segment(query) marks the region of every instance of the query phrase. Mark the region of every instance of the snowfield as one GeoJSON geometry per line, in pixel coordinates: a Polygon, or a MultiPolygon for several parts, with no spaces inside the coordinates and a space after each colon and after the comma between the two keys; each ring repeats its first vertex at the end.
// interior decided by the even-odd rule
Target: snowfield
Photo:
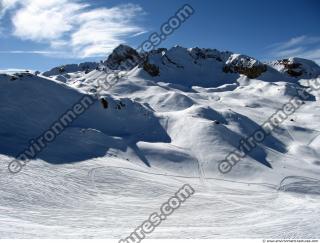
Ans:
{"type": "MultiPolygon", "coordinates": [[[[95,159],[70,165],[58,166],[40,161],[35,161],[29,164],[27,169],[14,176],[7,173],[1,179],[1,237],[18,238],[119,238],[126,237],[152,213],[159,211],[159,206],[177,191],[185,183],[190,183],[197,192],[188,200],[153,232],[151,238],[260,238],[318,238],[319,196],[311,194],[300,194],[277,191],[277,185],[271,181],[267,184],[244,183],[217,180],[212,178],[206,178],[203,183],[197,178],[186,178],[157,169],[147,169],[123,160],[111,158],[95,159]]],[[[8,158],[2,158],[4,162],[8,162],[8,158]]]]}
{"type": "Polygon", "coordinates": [[[302,106],[226,174],[219,172],[218,165],[231,152],[238,147],[241,140],[251,135],[273,114],[291,99],[311,80],[320,84],[320,67],[312,61],[299,58],[291,58],[268,63],[263,63],[248,56],[208,49],[174,47],[170,49],[161,49],[142,54],[134,52],[130,47],[122,45],[115,49],[112,58],[100,63],[88,63],[58,67],[38,75],[31,72],[0,72],[0,154],[1,160],[0,195],[0,238],[125,238],[175,193],[183,185],[188,183],[197,191],[147,237],[156,238],[320,238],[318,221],[320,210],[320,120],[319,91],[312,91],[302,106]],[[96,80],[106,82],[107,75],[117,75],[120,79],[110,89],[99,92],[99,99],[82,114],[18,173],[14,175],[8,171],[8,164],[66,111],[85,95],[93,96],[99,89],[96,80]],[[122,65],[130,60],[144,60],[144,62],[125,72],[122,65]],[[100,97],[107,101],[107,107],[102,107],[100,97]]]}

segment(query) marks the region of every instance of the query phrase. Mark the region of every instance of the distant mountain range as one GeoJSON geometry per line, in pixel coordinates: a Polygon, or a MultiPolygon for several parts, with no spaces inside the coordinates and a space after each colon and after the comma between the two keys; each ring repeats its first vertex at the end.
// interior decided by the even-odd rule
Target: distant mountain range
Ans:
{"type": "Polygon", "coordinates": [[[178,46],[169,49],[161,48],[145,53],[139,53],[134,49],[125,45],[119,45],[109,56],[107,59],[98,63],[94,62],[90,62],[78,64],[72,64],[60,66],[43,73],[44,76],[54,76],[83,71],[87,73],[95,69],[105,70],[106,72],[116,70],[123,70],[130,71],[135,69],[143,76],[159,81],[163,81],[188,86],[197,85],[207,87],[216,87],[225,83],[232,83],[242,74],[251,79],[258,78],[261,80],[272,81],[280,80],[294,82],[298,79],[305,78],[303,79],[315,78],[320,75],[320,67],[313,61],[301,58],[295,57],[265,63],[251,57],[226,51],[219,51],[215,49],[195,48],[186,48],[178,46]]]}

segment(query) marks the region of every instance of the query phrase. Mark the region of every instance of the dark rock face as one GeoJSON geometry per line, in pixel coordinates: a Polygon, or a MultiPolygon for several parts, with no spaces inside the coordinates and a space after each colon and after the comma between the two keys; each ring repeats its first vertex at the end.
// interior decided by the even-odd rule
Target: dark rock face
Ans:
{"type": "Polygon", "coordinates": [[[158,76],[159,76],[160,72],[159,67],[155,66],[157,65],[151,64],[146,61],[146,62],[143,63],[143,69],[149,74],[153,77],[158,76]]]}
{"type": "Polygon", "coordinates": [[[279,60],[278,63],[283,65],[286,70],[286,72],[289,76],[294,77],[298,77],[302,75],[303,73],[303,71],[299,68],[303,65],[301,63],[297,63],[293,62],[288,59],[281,59],[283,60],[279,60]]]}
{"type": "Polygon", "coordinates": [[[302,71],[295,71],[291,69],[290,68],[287,72],[289,76],[294,77],[298,77],[302,75],[302,71]]]}
{"type": "Polygon", "coordinates": [[[274,68],[287,76],[294,78],[317,78],[320,74],[320,67],[313,61],[301,58],[295,57],[290,57],[292,58],[283,59],[272,62],[271,62],[270,66],[274,68]]]}
{"type": "Polygon", "coordinates": [[[110,54],[108,58],[105,62],[108,68],[112,69],[129,70],[138,65],[142,58],[138,52],[134,49],[128,46],[124,45],[119,45],[118,47],[114,49],[114,51],[110,54]]]}
{"type": "Polygon", "coordinates": [[[263,73],[267,71],[267,66],[263,64],[255,66],[250,67],[242,66],[225,65],[222,70],[226,73],[237,73],[245,75],[249,78],[253,79],[258,77],[263,73]]]}
{"type": "Polygon", "coordinates": [[[267,71],[267,65],[264,64],[255,59],[248,56],[242,55],[232,54],[228,59],[225,66],[223,67],[223,71],[226,73],[236,73],[245,75],[249,78],[256,78],[260,76],[263,73],[267,71]]]}
{"type": "Polygon", "coordinates": [[[107,109],[108,107],[108,103],[106,99],[102,98],[101,97],[100,101],[104,109],[107,109]]]}
{"type": "Polygon", "coordinates": [[[223,60],[223,55],[224,53],[217,51],[219,50],[213,49],[201,49],[197,47],[195,48],[193,48],[190,52],[191,57],[193,57],[196,61],[200,59],[214,59],[218,61],[218,62],[222,62],[223,60]]]}

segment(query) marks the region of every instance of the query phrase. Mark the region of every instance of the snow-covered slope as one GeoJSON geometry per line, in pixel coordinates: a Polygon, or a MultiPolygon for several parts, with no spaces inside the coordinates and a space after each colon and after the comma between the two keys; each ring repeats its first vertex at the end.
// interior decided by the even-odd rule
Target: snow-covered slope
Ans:
{"type": "Polygon", "coordinates": [[[320,69],[313,61],[296,58],[268,63],[263,63],[251,57],[210,49],[174,47],[170,49],[160,49],[147,53],[139,53],[127,46],[121,45],[106,60],[99,63],[71,65],[55,68],[40,75],[25,72],[0,74],[0,127],[1,185],[0,213],[1,237],[119,237],[129,233],[128,229],[135,227],[183,183],[192,183],[199,194],[191,199],[183,223],[178,217],[184,214],[178,213],[155,233],[155,237],[216,237],[215,232],[222,237],[248,237],[285,238],[284,232],[301,237],[320,237],[314,227],[302,223],[298,231],[294,227],[297,222],[290,217],[296,215],[318,225],[313,217],[318,211],[320,159],[320,118],[319,93],[313,92],[298,111],[292,115],[227,174],[220,174],[217,164],[239,145],[240,140],[249,136],[278,109],[291,99],[308,79],[319,77],[320,69]],[[13,175],[8,172],[7,164],[84,96],[91,97],[96,102],[69,126],[34,159],[29,162],[20,173],[13,175]],[[96,94],[103,82],[107,82],[109,74],[119,79],[111,89],[100,91],[97,99],[96,94]],[[302,198],[293,194],[279,193],[278,189],[309,194],[302,198]],[[77,232],[73,230],[74,221],[80,214],[81,222],[77,232]],[[229,218],[241,218],[244,226],[239,227],[229,218]],[[274,223],[274,214],[278,216],[277,227],[272,230],[267,229],[274,223]],[[181,234],[180,226],[188,228],[188,235],[181,234]],[[233,225],[229,233],[222,224],[233,225]],[[108,103],[107,108],[100,102],[102,98],[108,103]],[[106,221],[116,223],[105,225],[106,221]]]}
{"type": "Polygon", "coordinates": [[[88,73],[93,70],[98,68],[100,64],[93,62],[84,62],[86,63],[64,65],[52,68],[52,69],[43,73],[42,75],[48,77],[53,77],[57,80],[64,82],[65,82],[72,77],[81,77],[81,75],[88,73]]]}

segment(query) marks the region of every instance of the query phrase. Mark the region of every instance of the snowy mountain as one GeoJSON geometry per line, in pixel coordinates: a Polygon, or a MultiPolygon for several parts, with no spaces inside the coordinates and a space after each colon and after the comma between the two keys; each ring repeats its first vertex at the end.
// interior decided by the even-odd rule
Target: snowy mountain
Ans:
{"type": "MultiPolygon", "coordinates": [[[[265,63],[248,56],[214,49],[193,48],[189,49],[178,46],[168,49],[161,48],[147,53],[139,53],[129,46],[121,45],[114,50],[107,59],[100,62],[64,65],[40,74],[30,72],[0,73],[0,156],[3,162],[0,183],[11,186],[1,188],[0,214],[5,216],[1,223],[7,225],[1,229],[0,235],[8,237],[17,234],[19,228],[24,228],[26,232],[17,237],[34,236],[51,237],[55,234],[61,237],[121,237],[125,232],[119,230],[137,225],[146,210],[151,212],[181,183],[187,181],[195,186],[202,200],[214,203],[214,213],[231,218],[241,217],[244,226],[228,233],[237,238],[247,236],[272,237],[284,238],[282,226],[293,211],[306,220],[319,211],[316,200],[320,192],[319,182],[320,162],[320,120],[319,91],[306,91],[307,97],[301,97],[303,105],[262,141],[226,174],[219,172],[218,165],[228,154],[237,148],[243,139],[251,136],[274,113],[302,91],[308,81],[320,82],[320,67],[312,61],[299,58],[291,58],[265,63]],[[90,97],[95,102],[71,123],[18,173],[14,175],[8,172],[8,163],[31,144],[67,111],[84,96],[90,97]],[[262,215],[277,214],[279,227],[270,233],[265,225],[254,222],[254,212],[262,215]],[[83,215],[81,229],[91,229],[78,235],[73,232],[74,223],[71,218],[79,214],[83,215]],[[278,194],[278,188],[310,195],[306,198],[297,198],[289,194],[278,194]],[[300,211],[296,200],[307,200],[311,211],[305,212],[300,211]],[[117,77],[117,82],[110,88],[101,91],[100,86],[109,82],[108,76],[117,77]],[[109,225],[107,232],[104,218],[120,218],[115,225],[109,225]],[[281,197],[268,207],[261,207],[268,198],[281,197]],[[36,215],[37,211],[50,216],[50,220],[36,215]],[[147,202],[139,211],[135,205],[147,202]],[[70,215],[61,222],[58,215],[70,215]],[[131,215],[132,221],[125,220],[125,216],[131,215]],[[238,211],[231,215],[236,206],[238,211]],[[29,211],[35,212],[30,218],[29,211]],[[250,227],[256,231],[246,231],[250,227]],[[289,208],[287,201],[292,202],[289,208]]],[[[212,237],[212,232],[205,227],[215,226],[212,206],[203,206],[198,199],[191,199],[188,209],[192,213],[182,222],[176,218],[161,229],[172,237],[178,232],[180,224],[192,225],[188,234],[180,237],[212,237]],[[209,215],[208,222],[195,226],[193,220],[201,215],[209,215]]],[[[320,234],[309,224],[302,224],[297,234],[301,238],[307,237],[309,231],[314,238],[320,234]]],[[[216,227],[222,237],[227,234],[224,227],[216,227]]],[[[161,230],[155,236],[161,237],[161,230]]]]}
{"type": "MultiPolygon", "coordinates": [[[[258,78],[263,81],[280,80],[291,82],[295,82],[299,79],[304,78],[317,78],[320,74],[320,67],[313,61],[300,58],[292,58],[274,61],[269,63],[263,63],[251,57],[226,51],[221,52],[215,49],[185,48],[178,46],[169,49],[161,48],[145,53],[139,53],[134,49],[125,45],[120,45],[110,54],[106,61],[103,61],[100,69],[109,70],[131,70],[138,66],[139,76],[157,81],[164,81],[168,83],[180,84],[184,86],[191,86],[198,85],[204,87],[216,87],[225,84],[235,82],[240,75],[244,75],[251,79],[258,78]]],[[[57,67],[42,74],[47,77],[54,76],[61,77],[62,74],[69,73],[83,72],[87,73],[99,67],[99,63],[82,63],[78,65],[73,64],[57,67]]]]}

